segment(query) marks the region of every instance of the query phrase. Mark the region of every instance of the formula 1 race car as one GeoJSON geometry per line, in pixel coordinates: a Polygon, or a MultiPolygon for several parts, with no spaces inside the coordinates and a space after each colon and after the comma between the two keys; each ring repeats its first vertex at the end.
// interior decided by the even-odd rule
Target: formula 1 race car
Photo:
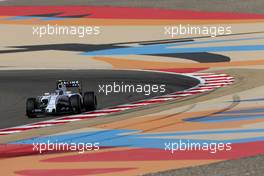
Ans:
{"type": "Polygon", "coordinates": [[[59,80],[56,84],[56,88],[55,92],[51,93],[45,93],[44,95],[36,97],[37,98],[28,98],[26,102],[26,115],[30,118],[37,117],[37,115],[42,114],[54,114],[52,115],[61,114],[78,114],[82,112],[83,110],[87,111],[91,111],[96,109],[97,105],[97,100],[96,96],[94,92],[85,92],[83,95],[81,85],[79,81],[71,81],[59,80]],[[77,91],[71,90],[68,89],[77,89],[77,91]]]}

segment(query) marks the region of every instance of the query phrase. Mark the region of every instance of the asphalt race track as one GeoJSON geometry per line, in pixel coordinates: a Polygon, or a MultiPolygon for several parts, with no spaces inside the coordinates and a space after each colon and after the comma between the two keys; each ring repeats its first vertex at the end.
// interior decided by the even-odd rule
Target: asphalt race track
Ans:
{"type": "Polygon", "coordinates": [[[4,128],[27,124],[29,123],[56,118],[56,116],[52,116],[41,118],[28,119],[25,115],[25,103],[27,98],[41,95],[46,92],[52,92],[55,88],[56,81],[61,79],[68,80],[78,80],[82,81],[83,92],[88,91],[96,91],[99,109],[127,103],[152,97],[157,96],[162,94],[166,94],[192,87],[199,83],[196,79],[180,75],[177,75],[162,73],[135,71],[91,70],[29,70],[25,71],[19,70],[14,71],[0,71],[0,119],[1,117],[0,129],[4,128]],[[141,93],[114,93],[107,95],[99,91],[98,85],[114,83],[113,82],[128,84],[166,84],[166,93],[155,93],[148,96],[141,93]]]}

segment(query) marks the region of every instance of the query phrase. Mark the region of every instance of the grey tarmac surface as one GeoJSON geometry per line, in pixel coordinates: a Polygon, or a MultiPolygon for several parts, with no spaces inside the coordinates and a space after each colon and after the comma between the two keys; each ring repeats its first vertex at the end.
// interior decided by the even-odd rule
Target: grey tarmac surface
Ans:
{"type": "Polygon", "coordinates": [[[78,80],[82,81],[83,92],[88,91],[95,91],[97,96],[98,104],[98,109],[129,103],[140,100],[189,88],[199,83],[196,79],[184,76],[163,73],[159,73],[136,71],[101,70],[26,70],[19,70],[15,71],[0,71],[0,119],[1,117],[0,129],[10,127],[27,124],[29,123],[46,120],[58,117],[59,116],[53,116],[29,119],[25,115],[25,103],[27,98],[41,95],[46,92],[52,92],[55,88],[56,81],[61,79],[66,80],[78,80]],[[113,81],[121,85],[124,84],[133,85],[142,84],[140,85],[151,84],[149,85],[158,84],[156,85],[165,84],[166,86],[166,93],[154,93],[150,95],[146,95],[143,93],[113,93],[106,95],[101,91],[99,93],[99,85],[106,85],[110,84],[113,85],[113,81]]]}
{"type": "Polygon", "coordinates": [[[0,5],[5,5],[9,6],[16,5],[24,6],[31,5],[37,6],[50,5],[62,6],[67,5],[78,5],[101,6],[118,6],[139,7],[143,7],[175,9],[185,9],[201,11],[202,10],[210,11],[214,11],[224,12],[222,11],[231,12],[235,12],[256,13],[263,14],[264,12],[263,8],[264,4],[264,0],[247,0],[249,1],[243,0],[244,1],[238,0],[205,0],[201,1],[193,0],[147,0],[141,1],[143,0],[124,0],[120,1],[112,0],[103,1],[95,0],[62,0],[64,1],[58,0],[7,0],[3,1],[0,1],[0,5]]]}
{"type": "Polygon", "coordinates": [[[263,176],[264,174],[264,155],[257,155],[259,156],[250,157],[236,160],[232,160],[220,162],[212,164],[193,167],[185,168],[176,170],[172,170],[156,173],[143,175],[146,176],[263,176]]]}

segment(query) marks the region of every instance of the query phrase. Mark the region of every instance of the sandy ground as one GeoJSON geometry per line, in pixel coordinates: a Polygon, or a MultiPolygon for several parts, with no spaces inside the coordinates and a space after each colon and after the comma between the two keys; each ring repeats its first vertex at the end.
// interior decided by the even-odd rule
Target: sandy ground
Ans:
{"type": "MultiPolygon", "coordinates": [[[[45,36],[41,38],[32,35],[32,27],[28,25],[9,25],[1,24],[1,28],[3,31],[0,35],[0,37],[7,40],[0,40],[0,63],[1,69],[11,69],[44,68],[53,68],[58,69],[62,68],[73,69],[92,69],[113,68],[113,64],[97,60],[92,57],[80,55],[85,51],[89,51],[91,47],[102,44],[123,43],[121,46],[132,45],[130,44],[126,44],[128,41],[137,43],[141,41],[151,41],[171,38],[164,36],[164,26],[135,26],[131,27],[125,26],[103,26],[101,35],[95,36],[91,36],[87,38],[81,38],[70,36],[57,36],[51,37],[45,36]],[[76,45],[80,44],[82,48],[81,51],[77,48],[64,51],[63,47],[58,49],[55,45],[64,44],[66,43],[65,48],[69,45],[74,44],[76,45]],[[27,48],[27,46],[34,46],[39,48],[32,52],[28,51],[20,52],[23,48],[27,48]],[[18,30],[20,35],[13,36],[18,30]],[[116,38],[112,38],[113,34],[116,38]],[[43,44],[45,47],[43,50],[43,44]],[[18,50],[15,52],[11,51],[18,50]]],[[[231,41],[240,38],[250,39],[251,38],[258,38],[254,40],[246,40],[247,45],[253,44],[258,45],[263,43],[263,34],[242,34],[245,33],[255,31],[260,31],[263,27],[264,23],[253,23],[251,24],[232,24],[233,33],[240,35],[218,37],[214,38],[208,38],[196,39],[196,41],[201,42],[208,40],[226,40],[226,42],[202,44],[193,44],[185,46],[179,46],[179,48],[184,47],[189,47],[228,46],[240,44],[240,41],[231,41]]],[[[250,61],[261,60],[263,55],[263,51],[244,51],[242,56],[239,52],[223,52],[220,53],[233,59],[231,61],[250,61]]],[[[179,58],[161,57],[156,57],[140,55],[132,55],[124,57],[130,60],[157,61],[183,63],[193,63],[192,61],[179,58]]],[[[187,36],[181,36],[181,38],[185,38],[187,36]]],[[[124,56],[117,56],[122,58],[124,56]]]]}

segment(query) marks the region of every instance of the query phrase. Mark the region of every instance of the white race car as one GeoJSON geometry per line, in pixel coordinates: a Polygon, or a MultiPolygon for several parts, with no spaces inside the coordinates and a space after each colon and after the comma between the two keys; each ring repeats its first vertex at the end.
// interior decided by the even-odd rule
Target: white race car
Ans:
{"type": "Polygon", "coordinates": [[[51,93],[45,93],[44,95],[36,97],[37,98],[28,98],[26,102],[26,115],[30,118],[37,117],[37,115],[42,114],[76,114],[80,113],[84,110],[87,111],[91,111],[96,109],[97,105],[97,100],[96,96],[94,92],[85,92],[83,95],[81,85],[79,81],[71,81],[59,80],[58,82],[57,80],[56,88],[55,92],[51,93]],[[77,91],[71,90],[69,90],[69,88],[74,89],[78,89],[77,91]]]}

